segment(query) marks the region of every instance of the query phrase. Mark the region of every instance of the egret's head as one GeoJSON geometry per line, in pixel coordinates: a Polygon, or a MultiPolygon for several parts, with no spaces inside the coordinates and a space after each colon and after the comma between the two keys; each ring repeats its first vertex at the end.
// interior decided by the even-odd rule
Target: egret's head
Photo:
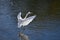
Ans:
{"type": "Polygon", "coordinates": [[[32,12],[28,12],[27,14],[32,14],[32,12]]]}

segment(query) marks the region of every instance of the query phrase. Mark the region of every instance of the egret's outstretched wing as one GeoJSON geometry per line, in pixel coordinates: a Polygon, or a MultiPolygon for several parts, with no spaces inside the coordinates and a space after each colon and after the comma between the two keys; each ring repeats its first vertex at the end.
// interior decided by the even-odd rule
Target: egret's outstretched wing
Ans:
{"type": "Polygon", "coordinates": [[[22,23],[21,12],[17,15],[18,23],[18,27],[19,29],[22,25],[20,24],[22,23]]]}
{"type": "Polygon", "coordinates": [[[35,15],[30,17],[29,17],[24,20],[23,25],[24,26],[28,25],[31,21],[32,23],[32,20],[37,16],[35,15]]]}
{"type": "Polygon", "coordinates": [[[19,29],[22,25],[22,22],[24,22],[20,19],[18,19],[18,27],[19,29]]]}
{"type": "Polygon", "coordinates": [[[22,19],[21,16],[21,11],[17,16],[18,19],[22,19]]]}

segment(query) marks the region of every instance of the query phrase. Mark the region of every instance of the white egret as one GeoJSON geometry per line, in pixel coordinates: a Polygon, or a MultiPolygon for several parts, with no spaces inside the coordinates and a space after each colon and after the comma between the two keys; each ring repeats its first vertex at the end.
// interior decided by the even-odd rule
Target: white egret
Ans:
{"type": "Polygon", "coordinates": [[[22,18],[21,16],[21,12],[20,12],[17,17],[18,21],[18,28],[22,27],[23,25],[23,27],[26,26],[31,22],[32,22],[32,21],[36,16],[37,15],[31,16],[27,18],[28,15],[32,13],[30,12],[28,12],[25,17],[26,18],[22,18]]]}

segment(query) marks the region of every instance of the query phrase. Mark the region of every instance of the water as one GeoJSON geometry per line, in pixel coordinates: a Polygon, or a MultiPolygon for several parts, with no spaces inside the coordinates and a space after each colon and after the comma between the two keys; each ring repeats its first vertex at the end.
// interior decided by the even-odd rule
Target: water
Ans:
{"type": "Polygon", "coordinates": [[[22,0],[21,1],[19,0],[17,1],[17,0],[0,0],[0,40],[19,40],[19,37],[18,37],[17,18],[16,17],[17,17],[17,15],[19,12],[22,11],[22,14],[24,14],[22,15],[24,18],[25,15],[28,11],[32,11],[33,13],[32,15],[36,14],[37,16],[29,25],[25,27],[25,31],[23,32],[24,33],[29,36],[30,40],[60,40],[60,15],[59,12],[57,11],[57,13],[54,14],[53,12],[52,14],[49,14],[50,12],[48,11],[49,10],[49,6],[50,6],[51,1],[50,2],[49,1],[40,1],[40,3],[39,3],[39,0],[38,1],[33,1],[31,0],[31,1],[30,0],[26,0],[26,1],[22,0]],[[56,16],[55,14],[57,14],[56,16]],[[38,3],[37,2],[38,2],[38,3]],[[49,3],[48,2],[49,2],[49,3]],[[48,14],[47,13],[48,13],[48,14]],[[49,15],[48,14],[49,14],[49,15]]]}
{"type": "MultiPolygon", "coordinates": [[[[28,28],[25,33],[27,32],[27,35],[29,35],[31,39],[31,40],[59,40],[59,37],[60,37],[59,33],[60,34],[60,31],[59,30],[60,30],[60,27],[56,25],[59,25],[59,23],[56,23],[55,25],[53,24],[48,23],[48,25],[47,24],[44,25],[45,27],[42,27],[40,29],[37,29],[36,28],[35,29],[34,28],[32,30],[28,30],[28,28]],[[29,35],[30,34],[30,35],[29,35]]],[[[53,22],[52,22],[53,23],[53,22]]],[[[43,24],[43,23],[42,24],[43,24]]]]}

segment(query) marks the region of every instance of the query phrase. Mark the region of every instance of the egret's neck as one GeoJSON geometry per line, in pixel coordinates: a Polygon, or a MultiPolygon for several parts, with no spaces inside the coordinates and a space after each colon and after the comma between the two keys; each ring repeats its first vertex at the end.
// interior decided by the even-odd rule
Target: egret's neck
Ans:
{"type": "Polygon", "coordinates": [[[26,14],[25,18],[23,19],[26,19],[29,14],[26,14]]]}

